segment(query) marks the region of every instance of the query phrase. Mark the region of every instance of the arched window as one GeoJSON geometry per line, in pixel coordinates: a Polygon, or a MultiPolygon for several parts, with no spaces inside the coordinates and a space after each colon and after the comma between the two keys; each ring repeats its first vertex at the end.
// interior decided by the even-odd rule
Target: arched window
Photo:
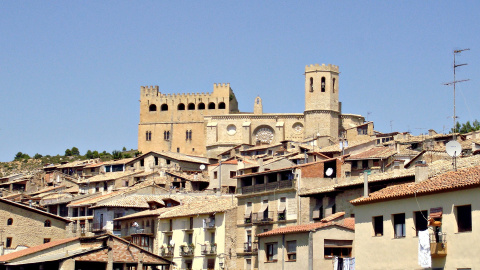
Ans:
{"type": "Polygon", "coordinates": [[[186,140],[191,140],[192,138],[192,130],[186,130],[186,140]]]}
{"type": "Polygon", "coordinates": [[[334,77],[333,80],[332,85],[333,93],[335,93],[335,84],[336,80],[334,77]]]}
{"type": "Polygon", "coordinates": [[[168,105],[166,104],[162,104],[161,107],[161,111],[168,111],[168,105]]]}
{"type": "Polygon", "coordinates": [[[310,77],[310,92],[313,92],[313,77],[310,77]]]}
{"type": "Polygon", "coordinates": [[[167,141],[171,138],[169,138],[170,136],[170,132],[168,131],[164,131],[164,140],[168,140],[167,141]]]}
{"type": "Polygon", "coordinates": [[[51,223],[50,220],[46,219],[48,220],[45,220],[44,225],[44,227],[51,227],[51,223]]]}
{"type": "Polygon", "coordinates": [[[157,111],[157,106],[155,104],[151,104],[149,107],[149,111],[157,111]]]}
{"type": "Polygon", "coordinates": [[[191,103],[189,103],[188,106],[188,110],[195,110],[195,104],[191,103]]]}
{"type": "Polygon", "coordinates": [[[205,104],[203,103],[199,103],[198,106],[198,110],[204,110],[205,108],[205,104]]]}
{"type": "Polygon", "coordinates": [[[10,217],[7,221],[7,225],[13,225],[13,219],[11,218],[10,217]]]}
{"type": "Polygon", "coordinates": [[[182,103],[178,104],[178,105],[177,109],[180,110],[185,110],[185,105],[182,103]]]}
{"type": "Polygon", "coordinates": [[[218,106],[218,109],[225,109],[226,107],[225,103],[224,102],[220,102],[218,106]]]}
{"type": "Polygon", "coordinates": [[[210,102],[208,105],[208,109],[215,109],[215,103],[214,102],[210,102]]]}
{"type": "Polygon", "coordinates": [[[321,92],[325,92],[325,77],[322,77],[321,82],[321,92]]]}

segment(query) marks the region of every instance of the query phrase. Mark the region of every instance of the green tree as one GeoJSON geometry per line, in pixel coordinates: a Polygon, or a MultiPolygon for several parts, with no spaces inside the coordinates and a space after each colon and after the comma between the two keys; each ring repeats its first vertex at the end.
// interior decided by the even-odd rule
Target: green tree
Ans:
{"type": "Polygon", "coordinates": [[[135,151],[134,156],[137,157],[143,154],[141,153],[143,152],[138,151],[135,151]]]}
{"type": "Polygon", "coordinates": [[[122,152],[115,150],[112,152],[113,159],[122,159],[122,152]]]}
{"type": "Polygon", "coordinates": [[[473,129],[476,131],[480,130],[480,122],[477,120],[476,119],[473,123],[473,129]]]}
{"type": "Polygon", "coordinates": [[[90,159],[94,158],[93,157],[93,152],[90,150],[88,150],[85,155],[85,158],[90,159]]]}
{"type": "Polygon", "coordinates": [[[72,156],[72,151],[70,149],[66,149],[65,152],[65,156],[72,156]]]}
{"type": "Polygon", "coordinates": [[[18,152],[15,157],[14,160],[19,161],[17,160],[28,159],[31,157],[28,154],[20,152],[18,152]]]}
{"type": "Polygon", "coordinates": [[[39,159],[43,157],[41,154],[37,153],[34,155],[34,159],[39,159]]]}
{"type": "Polygon", "coordinates": [[[125,152],[127,150],[126,147],[123,147],[122,151],[125,152]]]}
{"type": "Polygon", "coordinates": [[[133,156],[131,154],[127,153],[128,154],[123,154],[123,158],[130,158],[133,156]]]}
{"type": "Polygon", "coordinates": [[[99,158],[100,156],[98,152],[98,150],[97,152],[96,150],[92,152],[92,157],[95,158],[99,158]]]}
{"type": "Polygon", "coordinates": [[[71,151],[72,155],[77,156],[81,155],[80,154],[79,149],[76,147],[72,147],[71,151]]]}

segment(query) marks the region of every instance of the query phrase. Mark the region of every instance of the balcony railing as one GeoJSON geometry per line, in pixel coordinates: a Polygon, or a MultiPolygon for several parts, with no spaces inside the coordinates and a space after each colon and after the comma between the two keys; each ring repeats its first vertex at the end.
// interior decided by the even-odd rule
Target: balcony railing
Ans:
{"type": "Polygon", "coordinates": [[[183,256],[193,256],[194,254],[194,246],[192,245],[184,245],[180,246],[180,255],[183,256]]]}
{"type": "Polygon", "coordinates": [[[174,251],[174,246],[168,246],[166,247],[161,247],[161,256],[168,257],[173,257],[174,251]]]}
{"type": "Polygon", "coordinates": [[[439,233],[434,233],[430,234],[430,244],[431,256],[434,257],[445,257],[447,254],[447,248],[446,233],[438,232],[439,233]]]}
{"type": "Polygon", "coordinates": [[[213,229],[217,228],[215,226],[215,219],[207,219],[205,222],[205,228],[208,229],[213,229]]]}
{"type": "Polygon", "coordinates": [[[272,222],[273,220],[274,211],[264,211],[266,212],[252,213],[252,222],[255,223],[265,223],[272,222]]]}
{"type": "Polygon", "coordinates": [[[264,184],[257,184],[249,186],[245,186],[239,189],[238,188],[238,193],[245,194],[262,192],[267,191],[271,191],[281,189],[292,188],[295,181],[291,180],[282,180],[280,181],[272,182],[264,184]]]}
{"type": "Polygon", "coordinates": [[[132,227],[128,228],[123,228],[121,231],[121,235],[122,237],[129,236],[135,234],[153,234],[153,230],[152,227],[132,227]]]}
{"type": "Polygon", "coordinates": [[[245,242],[244,245],[244,252],[247,253],[254,253],[258,251],[258,243],[256,242],[245,242]]]}
{"type": "Polygon", "coordinates": [[[216,243],[208,243],[201,245],[201,254],[204,255],[215,255],[217,252],[217,247],[216,243]]]}

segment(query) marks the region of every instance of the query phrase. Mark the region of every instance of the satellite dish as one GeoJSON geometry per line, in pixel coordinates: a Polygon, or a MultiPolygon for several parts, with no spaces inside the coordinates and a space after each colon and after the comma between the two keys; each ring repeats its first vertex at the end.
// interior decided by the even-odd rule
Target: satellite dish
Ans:
{"type": "Polygon", "coordinates": [[[326,171],[326,175],[329,176],[331,176],[333,173],[333,169],[332,168],[328,168],[326,171]]]}
{"type": "Polygon", "coordinates": [[[205,165],[203,164],[200,165],[200,170],[204,170],[205,169],[205,165]]]}
{"type": "Polygon", "coordinates": [[[171,240],[169,241],[171,242],[169,242],[171,246],[174,246],[175,243],[173,239],[171,240]]]}
{"type": "Polygon", "coordinates": [[[455,141],[452,140],[446,144],[446,151],[448,155],[452,157],[456,157],[460,155],[462,150],[462,148],[459,142],[455,141]]]}

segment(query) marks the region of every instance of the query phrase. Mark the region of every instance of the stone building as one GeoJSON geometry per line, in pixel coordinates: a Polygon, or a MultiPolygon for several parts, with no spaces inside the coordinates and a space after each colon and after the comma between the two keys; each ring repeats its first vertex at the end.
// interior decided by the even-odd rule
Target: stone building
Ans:
{"type": "Polygon", "coordinates": [[[49,242],[52,240],[62,239],[68,236],[66,229],[71,220],[21,204],[0,198],[0,255],[22,249],[23,248],[34,246],[49,242]]]}
{"type": "Polygon", "coordinates": [[[316,64],[305,67],[305,109],[303,113],[263,113],[262,100],[259,96],[255,98],[253,113],[238,112],[238,103],[234,93],[229,84],[214,84],[213,93],[191,94],[164,94],[158,91],[158,87],[141,87],[140,100],[140,121],[138,131],[138,150],[144,153],[151,151],[170,151],[214,157],[239,144],[277,144],[285,140],[302,141],[307,139],[313,144],[324,146],[337,143],[341,134],[347,129],[364,123],[364,116],[342,113],[341,103],[339,99],[339,67],[334,65],[316,64]]]}

